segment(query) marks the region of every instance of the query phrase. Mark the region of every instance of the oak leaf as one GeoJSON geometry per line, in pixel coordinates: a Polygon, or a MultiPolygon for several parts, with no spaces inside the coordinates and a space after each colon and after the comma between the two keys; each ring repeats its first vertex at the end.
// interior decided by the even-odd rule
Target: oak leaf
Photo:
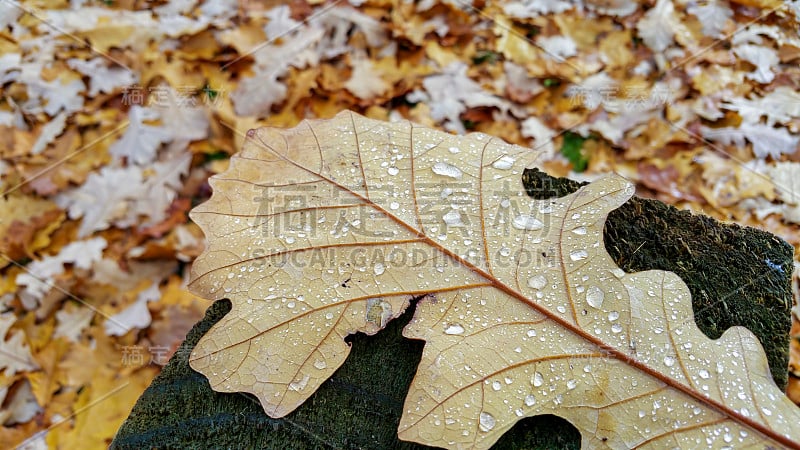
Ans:
{"type": "Polygon", "coordinates": [[[8,312],[0,315],[0,342],[2,342],[2,349],[0,352],[0,369],[9,377],[19,372],[23,372],[35,370],[39,367],[31,354],[25,333],[21,330],[11,329],[16,320],[14,313],[8,312]]]}
{"type": "Polygon", "coordinates": [[[284,417],[305,401],[344,362],[350,348],[343,338],[357,332],[376,333],[417,299],[415,315],[403,335],[426,341],[423,356],[407,397],[399,429],[400,439],[449,448],[488,448],[521,418],[550,413],[567,419],[580,430],[584,447],[704,447],[781,445],[799,447],[800,412],[772,382],[764,353],[756,338],[744,328],[732,327],[720,339],[710,340],[695,327],[688,288],[675,274],[657,270],[628,274],[615,265],[603,247],[602,230],[608,213],[633,195],[633,186],[619,176],[607,176],[568,196],[552,200],[532,200],[522,193],[521,169],[534,166],[543,154],[478,133],[459,137],[407,123],[383,123],[345,112],[328,121],[305,121],[295,129],[251,129],[242,152],[232,158],[229,170],[210,179],[215,194],[191,214],[209,238],[207,251],[194,262],[191,288],[205,298],[230,298],[234,308],[199,341],[190,358],[191,367],[207,376],[214,391],[254,393],[270,417],[284,417]]]}

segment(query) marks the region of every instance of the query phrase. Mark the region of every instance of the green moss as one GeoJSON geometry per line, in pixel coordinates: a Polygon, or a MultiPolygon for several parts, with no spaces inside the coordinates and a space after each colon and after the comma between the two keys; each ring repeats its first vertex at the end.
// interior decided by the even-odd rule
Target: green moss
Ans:
{"type": "Polygon", "coordinates": [[[479,65],[485,63],[494,64],[501,59],[502,54],[489,50],[478,50],[475,56],[473,56],[472,61],[474,65],[479,65]]]}
{"type": "Polygon", "coordinates": [[[205,160],[208,162],[218,160],[228,159],[230,156],[227,152],[220,150],[213,153],[211,153],[205,154],[205,160]]]}
{"type": "Polygon", "coordinates": [[[556,78],[545,78],[542,84],[546,87],[555,87],[560,86],[561,82],[562,81],[556,78]]]}
{"type": "MultiPolygon", "coordinates": [[[[401,329],[410,319],[412,309],[375,336],[356,335],[349,339],[354,348],[346,363],[300,408],[283,419],[269,419],[254,398],[246,394],[226,394],[213,392],[205,378],[188,367],[188,355],[201,336],[231,308],[228,301],[218,301],[209,308],[205,318],[192,329],[180,349],[139,400],[110,447],[117,449],[163,448],[388,449],[419,449],[424,447],[396,440],[396,431],[406,393],[421,357],[422,343],[402,338],[401,329]]],[[[675,271],[687,282],[692,293],[699,326],[712,338],[734,323],[749,327],[765,343],[775,379],[781,386],[785,381],[790,299],[789,276],[792,255],[791,246],[773,236],[753,229],[723,225],[711,219],[680,212],[659,202],[634,198],[610,216],[605,232],[606,249],[623,269],[631,271],[655,268],[675,271]]],[[[523,419],[495,445],[495,449],[541,449],[580,448],[579,434],[571,424],[552,415],[523,419]]],[[[580,184],[564,179],[554,179],[540,172],[526,171],[524,180],[530,194],[539,198],[564,195],[577,189],[580,184]]]]}
{"type": "Polygon", "coordinates": [[[207,99],[212,100],[217,99],[215,98],[219,95],[219,91],[215,89],[208,85],[205,85],[202,90],[202,91],[205,95],[207,99]]]}
{"type": "Polygon", "coordinates": [[[589,160],[583,149],[583,144],[587,139],[578,134],[570,132],[566,132],[563,137],[563,142],[560,151],[570,162],[574,171],[577,172],[582,172],[586,170],[589,160]]]}

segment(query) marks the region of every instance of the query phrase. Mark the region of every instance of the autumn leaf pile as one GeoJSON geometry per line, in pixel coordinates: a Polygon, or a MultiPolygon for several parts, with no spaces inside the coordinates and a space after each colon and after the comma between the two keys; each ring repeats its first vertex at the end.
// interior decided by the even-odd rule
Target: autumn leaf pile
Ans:
{"type": "MultiPolygon", "coordinates": [[[[480,131],[548,153],[545,171],[584,180],[615,170],[637,183],[639,193],[719,218],[762,228],[799,244],[800,204],[798,197],[800,125],[800,2],[757,0],[703,2],[561,1],[356,1],[269,3],[242,1],[109,2],[65,1],[41,10],[41,3],[0,0],[0,340],[0,446],[104,448],[139,396],[209,304],[185,290],[189,265],[205,246],[202,234],[186,213],[209,196],[207,177],[227,169],[228,156],[240,148],[247,129],[263,126],[293,126],[306,117],[328,118],[347,108],[381,120],[405,119],[457,133],[480,131]]],[[[793,369],[800,377],[800,348],[793,342],[793,369]]]]}

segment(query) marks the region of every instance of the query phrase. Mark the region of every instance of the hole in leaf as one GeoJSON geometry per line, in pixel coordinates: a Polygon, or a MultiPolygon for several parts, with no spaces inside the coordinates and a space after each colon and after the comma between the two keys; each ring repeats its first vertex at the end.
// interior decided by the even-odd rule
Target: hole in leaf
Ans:
{"type": "Polygon", "coordinates": [[[492,449],[496,450],[505,449],[579,449],[581,445],[580,434],[577,428],[568,421],[557,416],[548,414],[523,419],[519,421],[496,442],[492,449]]]}

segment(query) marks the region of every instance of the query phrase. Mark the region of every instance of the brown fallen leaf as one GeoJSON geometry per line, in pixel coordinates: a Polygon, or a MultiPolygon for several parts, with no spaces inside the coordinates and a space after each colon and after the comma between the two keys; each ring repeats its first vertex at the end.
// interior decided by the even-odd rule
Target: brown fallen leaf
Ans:
{"type": "Polygon", "coordinates": [[[735,326],[717,340],[707,339],[694,324],[688,289],[674,273],[655,271],[627,274],[616,266],[603,248],[602,231],[607,213],[632,196],[634,187],[619,176],[608,176],[563,199],[537,201],[524,196],[520,178],[522,168],[533,166],[541,154],[479,133],[458,137],[407,123],[383,123],[345,112],[328,121],[308,121],[290,130],[266,128],[250,131],[243,151],[232,159],[229,171],[212,178],[214,196],[191,213],[209,238],[208,250],[194,263],[192,289],[208,298],[231,298],[234,309],[205,335],[191,354],[191,366],[208,377],[215,391],[254,393],[270,417],[283,417],[301,404],[343,363],[350,349],[343,337],[356,332],[375,333],[407,308],[412,298],[424,295],[403,334],[428,342],[408,396],[398,432],[401,439],[450,448],[487,448],[522,417],[551,413],[566,418],[579,429],[587,447],[763,445],[799,446],[800,412],[773,383],[761,345],[749,331],[735,326]]]}
{"type": "MultiPolygon", "coordinates": [[[[4,254],[13,259],[20,259],[24,257],[32,257],[34,252],[46,247],[50,244],[50,236],[61,224],[65,220],[65,215],[52,201],[21,195],[10,195],[4,198],[0,198],[0,253],[4,254]]],[[[4,267],[9,264],[9,260],[0,258],[0,268],[4,267]]]]}
{"type": "Polygon", "coordinates": [[[294,130],[263,129],[252,135],[242,154],[233,160],[229,171],[214,179],[215,197],[193,213],[211,239],[209,251],[195,263],[195,289],[209,297],[234,299],[234,310],[201,341],[192,357],[192,366],[208,375],[216,390],[256,393],[270,416],[283,416],[300,404],[343,362],[349,349],[341,338],[355,331],[374,333],[403,310],[411,296],[434,292],[444,293],[423,299],[406,334],[429,341],[421,368],[410,391],[401,428],[403,438],[438,446],[488,446],[520,417],[549,412],[567,417],[593,442],[629,446],[662,440],[709,439],[729,437],[743,443],[756,435],[748,427],[784,443],[789,442],[781,433],[797,436],[797,429],[782,428],[798,412],[771,383],[757,340],[742,329],[731,330],[719,341],[709,341],[694,327],[685,286],[675,275],[657,271],[626,275],[613,265],[601,246],[600,233],[607,212],[631,195],[631,187],[619,178],[608,178],[558,202],[532,202],[506,185],[519,180],[512,170],[535,162],[536,153],[478,135],[460,138],[406,124],[389,125],[343,113],[332,121],[307,123],[294,130]],[[263,199],[288,207],[300,186],[307,191],[305,207],[267,213],[263,199]],[[366,234],[353,223],[366,218],[392,235],[366,234]],[[391,260],[391,249],[408,256],[420,252],[427,257],[413,265],[391,260]],[[643,419],[651,431],[631,437],[624,432],[643,419]],[[328,265],[314,264],[313,256],[328,250],[328,265]],[[259,187],[261,196],[247,197],[242,186],[259,187]],[[287,183],[276,186],[266,182],[278,172],[287,183]],[[741,361],[713,361],[713,355],[733,355],[741,361]],[[523,250],[542,259],[523,263],[520,242],[523,250]],[[442,196],[449,186],[458,187],[456,197],[442,196]],[[357,263],[347,251],[364,251],[357,263]],[[594,401],[588,411],[576,404],[594,401]],[[228,191],[245,198],[234,202],[228,191]],[[611,386],[612,377],[627,381],[611,386]]]}

